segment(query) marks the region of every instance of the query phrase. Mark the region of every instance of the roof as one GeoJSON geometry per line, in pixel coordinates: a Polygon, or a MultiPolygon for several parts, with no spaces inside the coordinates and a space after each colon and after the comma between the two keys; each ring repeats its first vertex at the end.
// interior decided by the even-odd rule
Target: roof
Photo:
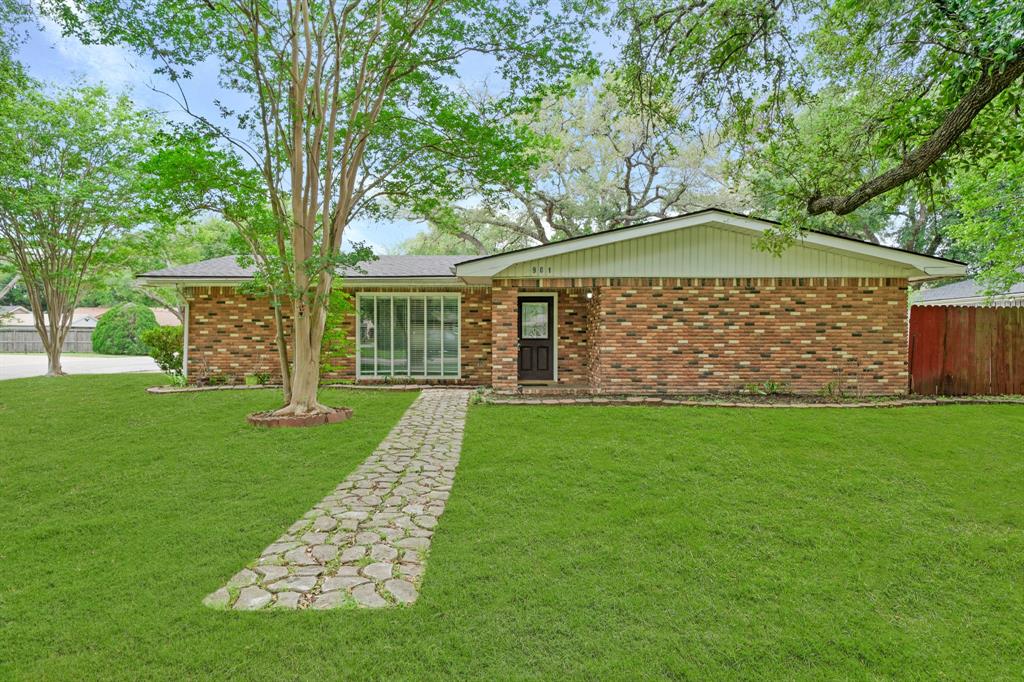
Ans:
{"type": "MultiPolygon", "coordinates": [[[[79,329],[88,328],[95,328],[99,318],[111,308],[108,307],[79,307],[74,309],[71,328],[79,329]]],[[[4,317],[0,324],[7,327],[34,327],[34,318],[31,311],[16,313],[4,317]]],[[[181,324],[172,311],[165,308],[151,308],[158,324],[162,326],[176,326],[181,324]]]]}
{"type": "Polygon", "coordinates": [[[27,308],[20,305],[4,305],[0,307],[0,315],[4,315],[18,313],[26,313],[31,311],[27,308]]]}
{"type": "MultiPolygon", "coordinates": [[[[929,288],[923,288],[916,293],[913,303],[920,304],[958,303],[962,304],[985,305],[989,299],[985,294],[985,287],[972,278],[941,286],[929,288]]],[[[1024,282],[1013,285],[1007,292],[991,297],[995,299],[1009,299],[1024,298],[1024,282]]],[[[1018,269],[1019,273],[1024,274],[1024,267],[1018,269]]]]}
{"type": "MultiPolygon", "coordinates": [[[[364,282],[401,280],[405,283],[442,284],[485,283],[496,274],[517,263],[700,225],[710,225],[759,234],[778,226],[777,222],[712,208],[677,216],[484,257],[383,255],[374,260],[360,264],[359,269],[346,269],[340,273],[344,278],[364,282]]],[[[917,281],[966,274],[965,264],[956,261],[826,233],[811,231],[802,234],[801,243],[854,255],[858,257],[900,264],[917,281]]],[[[173,284],[196,285],[228,285],[241,283],[253,278],[253,268],[242,267],[234,255],[140,274],[138,278],[144,284],[154,286],[173,284]]]]}
{"type": "MultiPolygon", "coordinates": [[[[458,263],[468,260],[470,256],[455,256],[445,255],[429,256],[407,255],[381,255],[376,260],[360,263],[357,268],[346,268],[339,274],[348,279],[405,278],[454,277],[453,269],[458,263]]],[[[155,284],[162,280],[184,281],[191,280],[247,280],[253,276],[254,268],[240,266],[237,256],[227,256],[144,273],[137,277],[155,284]]]]}

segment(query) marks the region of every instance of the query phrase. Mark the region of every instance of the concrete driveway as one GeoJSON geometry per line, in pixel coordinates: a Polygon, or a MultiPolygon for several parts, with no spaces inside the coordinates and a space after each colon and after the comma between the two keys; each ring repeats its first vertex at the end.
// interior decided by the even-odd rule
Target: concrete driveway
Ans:
{"type": "MultiPolygon", "coordinates": [[[[116,356],[81,354],[64,354],[62,358],[62,367],[67,374],[97,374],[139,372],[158,372],[159,368],[153,359],[147,356],[116,356]]],[[[0,380],[45,375],[47,370],[47,358],[45,354],[0,354],[0,380]]]]}

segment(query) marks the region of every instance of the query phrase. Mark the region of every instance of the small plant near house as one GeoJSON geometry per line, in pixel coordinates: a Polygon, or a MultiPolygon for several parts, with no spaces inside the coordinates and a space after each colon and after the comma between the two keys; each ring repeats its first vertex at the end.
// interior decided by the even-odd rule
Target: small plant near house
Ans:
{"type": "Polygon", "coordinates": [[[229,383],[229,377],[224,374],[213,374],[208,377],[208,383],[212,386],[225,385],[229,383]]]}
{"type": "Polygon", "coordinates": [[[179,326],[168,326],[148,329],[141,334],[141,339],[147,348],[149,354],[156,362],[160,369],[171,377],[183,377],[183,328],[179,326]]]}
{"type": "Polygon", "coordinates": [[[842,386],[841,382],[837,380],[832,380],[823,385],[821,389],[819,389],[818,394],[823,398],[832,402],[840,402],[847,397],[846,393],[842,386]]]}
{"type": "Polygon", "coordinates": [[[772,379],[759,383],[748,383],[745,388],[746,392],[757,395],[766,396],[784,395],[790,393],[788,384],[784,382],[779,382],[772,379]]]}

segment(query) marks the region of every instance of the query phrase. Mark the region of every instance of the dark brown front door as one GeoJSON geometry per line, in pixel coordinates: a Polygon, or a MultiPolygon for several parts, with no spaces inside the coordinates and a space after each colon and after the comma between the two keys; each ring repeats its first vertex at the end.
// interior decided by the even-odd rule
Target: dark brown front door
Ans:
{"type": "Polygon", "coordinates": [[[520,297],[519,302],[518,327],[519,333],[519,362],[518,375],[520,380],[535,381],[554,380],[554,325],[552,299],[548,297],[520,297]]]}

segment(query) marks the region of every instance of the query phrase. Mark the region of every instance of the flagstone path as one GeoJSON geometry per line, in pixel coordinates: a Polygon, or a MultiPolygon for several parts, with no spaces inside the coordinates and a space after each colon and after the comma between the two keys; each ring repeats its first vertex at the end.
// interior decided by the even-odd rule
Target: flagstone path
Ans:
{"type": "Polygon", "coordinates": [[[373,608],[413,603],[417,598],[432,537],[451,490],[459,457],[470,390],[425,389],[371,456],[329,494],[266,549],[258,559],[231,578],[225,586],[203,599],[207,606],[243,610],[270,608],[324,609],[350,605],[373,608]]]}

